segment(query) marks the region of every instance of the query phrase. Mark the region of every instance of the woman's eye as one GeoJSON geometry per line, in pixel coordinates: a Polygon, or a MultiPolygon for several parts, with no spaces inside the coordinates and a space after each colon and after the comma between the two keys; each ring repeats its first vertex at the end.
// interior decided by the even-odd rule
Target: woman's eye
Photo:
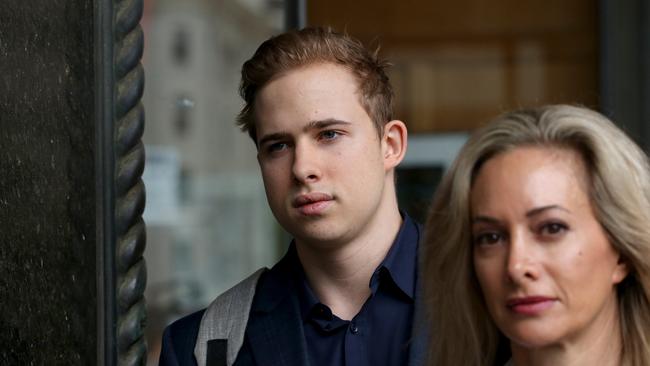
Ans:
{"type": "Polygon", "coordinates": [[[494,232],[491,232],[487,233],[483,233],[475,236],[474,241],[476,245],[482,246],[489,245],[493,245],[499,242],[502,238],[503,237],[499,234],[494,232]]]}
{"type": "Polygon", "coordinates": [[[568,229],[566,225],[559,223],[548,223],[543,225],[541,229],[541,233],[545,235],[557,235],[561,233],[562,233],[568,229]]]}

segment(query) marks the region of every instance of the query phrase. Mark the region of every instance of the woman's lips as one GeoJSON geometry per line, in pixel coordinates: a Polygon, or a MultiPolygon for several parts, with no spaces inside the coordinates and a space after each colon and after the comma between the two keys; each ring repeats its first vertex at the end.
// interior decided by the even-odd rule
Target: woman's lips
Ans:
{"type": "Polygon", "coordinates": [[[532,296],[528,297],[524,297],[509,299],[506,304],[509,309],[514,312],[518,314],[527,315],[536,315],[544,311],[553,306],[556,300],[557,299],[553,298],[542,296],[532,296]]]}
{"type": "Polygon", "coordinates": [[[295,198],[293,202],[293,207],[297,208],[299,212],[303,215],[308,216],[314,216],[321,215],[333,202],[333,197],[325,193],[315,192],[301,195],[295,198]]]}

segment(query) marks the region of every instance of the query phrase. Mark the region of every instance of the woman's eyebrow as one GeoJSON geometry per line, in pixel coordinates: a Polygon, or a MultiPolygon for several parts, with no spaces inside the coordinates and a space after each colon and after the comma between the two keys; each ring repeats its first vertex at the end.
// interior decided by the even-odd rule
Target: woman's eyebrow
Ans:
{"type": "Polygon", "coordinates": [[[544,212],[550,210],[556,209],[564,211],[568,213],[572,213],[569,210],[559,205],[552,205],[543,206],[535,208],[534,208],[530,210],[526,213],[526,217],[530,217],[535,216],[544,212]]]}
{"type": "Polygon", "coordinates": [[[472,217],[471,224],[480,223],[499,224],[500,222],[499,220],[493,217],[482,215],[477,215],[479,216],[472,217]]]}

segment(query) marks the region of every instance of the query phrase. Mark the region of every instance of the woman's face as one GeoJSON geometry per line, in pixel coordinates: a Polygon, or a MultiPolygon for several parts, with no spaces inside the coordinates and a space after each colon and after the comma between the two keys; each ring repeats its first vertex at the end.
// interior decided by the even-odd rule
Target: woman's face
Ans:
{"type": "Polygon", "coordinates": [[[584,164],[579,154],[569,149],[545,147],[520,147],[490,158],[480,169],[473,184],[471,194],[471,216],[474,268],[489,311],[499,329],[513,342],[513,346],[533,348],[564,344],[612,333],[618,326],[618,314],[615,287],[627,275],[627,268],[611,245],[605,232],[594,215],[587,190],[588,180],[584,164]]]}

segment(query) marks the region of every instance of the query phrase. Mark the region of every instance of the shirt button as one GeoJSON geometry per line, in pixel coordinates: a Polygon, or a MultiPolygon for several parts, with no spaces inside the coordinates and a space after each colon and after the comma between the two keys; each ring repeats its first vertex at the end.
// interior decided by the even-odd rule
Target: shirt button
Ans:
{"type": "Polygon", "coordinates": [[[350,329],[351,333],[356,335],[357,334],[359,330],[357,326],[355,326],[357,325],[353,323],[350,325],[350,329]]]}

